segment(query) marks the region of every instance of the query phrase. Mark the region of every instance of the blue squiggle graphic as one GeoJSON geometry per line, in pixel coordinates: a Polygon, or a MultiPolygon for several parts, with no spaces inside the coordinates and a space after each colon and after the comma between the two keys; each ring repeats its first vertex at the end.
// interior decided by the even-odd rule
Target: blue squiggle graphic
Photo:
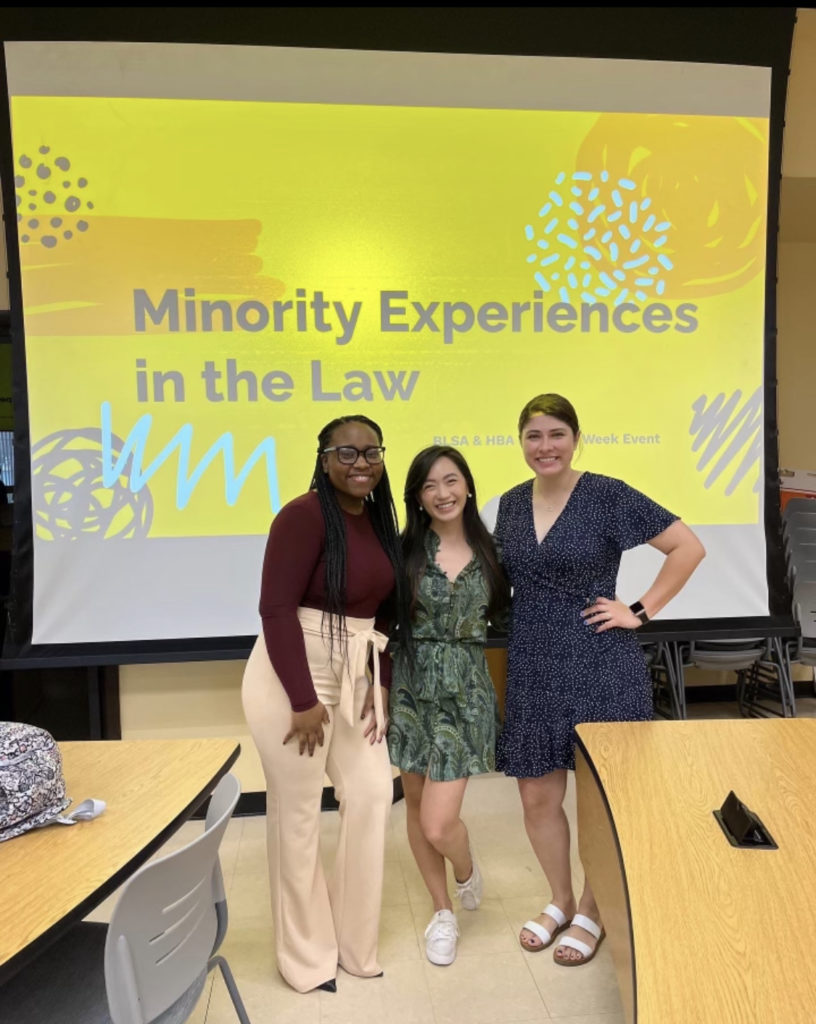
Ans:
{"type": "Polygon", "coordinates": [[[537,247],[527,255],[527,264],[535,265],[534,280],[544,293],[556,292],[561,301],[569,303],[578,299],[591,304],[608,298],[615,306],[633,298],[643,302],[658,299],[664,294],[666,286],[665,274],[675,268],[665,249],[672,226],[667,220],[658,220],[648,196],[636,196],[637,182],[627,178],[612,180],[607,170],[601,170],[597,182],[589,171],[576,171],[569,179],[564,171],[559,174],[548,196],[537,216],[544,221],[538,232],[532,223],[524,228],[525,239],[537,247]]]}
{"type": "Polygon", "coordinates": [[[129,432],[114,463],[112,441],[111,404],[103,401],[100,412],[102,441],[102,477],[104,486],[111,487],[127,470],[127,462],[131,458],[129,482],[131,491],[137,494],[177,448],[179,452],[176,489],[176,506],[180,510],[185,508],[203,475],[218,455],[222,453],[224,461],[225,499],[229,507],[235,504],[250,472],[258,462],[265,458],[268,490],[271,510],[276,514],[281,508],[275,453],[275,439],[267,436],[253,451],[236,477],[232,433],[226,433],[217,439],[190,473],[190,452],[193,435],[193,424],[184,424],[147,467],[143,469],[144,454],[153,419],[151,414],[143,415],[129,432]]]}

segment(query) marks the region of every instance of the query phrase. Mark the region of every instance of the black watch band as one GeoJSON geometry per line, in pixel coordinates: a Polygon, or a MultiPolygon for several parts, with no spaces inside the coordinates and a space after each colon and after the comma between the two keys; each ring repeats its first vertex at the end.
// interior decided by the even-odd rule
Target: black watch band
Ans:
{"type": "Polygon", "coordinates": [[[649,617],[644,607],[640,601],[637,601],[629,606],[630,610],[639,618],[642,624],[649,622],[649,617]]]}

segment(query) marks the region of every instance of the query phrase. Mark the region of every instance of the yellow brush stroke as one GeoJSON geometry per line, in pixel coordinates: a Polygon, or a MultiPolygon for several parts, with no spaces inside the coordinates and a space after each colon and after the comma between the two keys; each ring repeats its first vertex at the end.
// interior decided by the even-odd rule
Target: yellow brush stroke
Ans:
{"type": "Polygon", "coordinates": [[[629,160],[628,171],[630,175],[636,166],[643,160],[651,156],[652,151],[648,148],[643,146],[637,146],[633,151],[629,160]]]}
{"type": "Polygon", "coordinates": [[[706,285],[723,283],[737,278],[751,268],[756,262],[756,258],[753,258],[740,267],[728,274],[717,277],[692,279],[685,281],[684,284],[689,285],[706,285]]]}
{"type": "Polygon", "coordinates": [[[31,315],[91,307],[95,307],[99,304],[94,302],[72,301],[65,301],[31,306],[27,307],[26,311],[27,315],[31,315]]]}
{"type": "Polygon", "coordinates": [[[737,123],[763,143],[767,143],[768,139],[767,133],[763,134],[759,129],[757,125],[754,121],[744,118],[737,118],[737,123]]]}
{"type": "MultiPolygon", "coordinates": [[[[24,288],[30,311],[38,313],[27,326],[38,335],[77,336],[134,334],[133,287],[143,288],[156,302],[168,287],[190,287],[198,294],[269,302],[284,295],[284,283],[263,273],[263,260],[255,254],[261,227],[258,220],[182,220],[93,216],[86,233],[63,244],[65,262],[53,264],[53,254],[39,246],[22,246],[21,254],[24,288]]],[[[151,325],[150,334],[168,333],[169,325],[151,325]]]]}
{"type": "Polygon", "coordinates": [[[589,170],[602,166],[612,177],[630,175],[640,192],[651,199],[653,212],[660,209],[671,226],[663,252],[672,254],[675,271],[666,275],[664,301],[699,299],[737,289],[762,270],[764,258],[764,220],[755,226],[766,190],[767,162],[767,120],[708,116],[687,116],[601,114],[582,141],[574,166],[589,170]],[[710,152],[722,153],[722,159],[710,161],[710,152]]]}
{"type": "Polygon", "coordinates": [[[757,217],[750,227],[744,240],[738,246],[738,248],[744,248],[752,242],[758,231],[763,221],[763,217],[757,217]]]}

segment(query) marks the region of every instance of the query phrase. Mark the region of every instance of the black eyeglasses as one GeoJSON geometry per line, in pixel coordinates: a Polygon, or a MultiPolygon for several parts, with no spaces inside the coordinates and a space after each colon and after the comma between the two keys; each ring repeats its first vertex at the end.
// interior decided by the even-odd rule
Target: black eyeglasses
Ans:
{"type": "Polygon", "coordinates": [[[385,447],[376,447],[374,446],[363,449],[359,449],[351,446],[334,446],[318,450],[320,454],[336,453],[337,458],[340,463],[346,465],[352,465],[357,462],[359,457],[363,456],[366,462],[371,465],[379,464],[383,462],[385,447]]]}

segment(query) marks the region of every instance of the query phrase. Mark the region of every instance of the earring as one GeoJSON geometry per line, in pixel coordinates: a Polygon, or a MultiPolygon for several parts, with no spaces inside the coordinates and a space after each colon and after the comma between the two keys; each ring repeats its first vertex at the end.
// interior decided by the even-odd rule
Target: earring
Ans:
{"type": "Polygon", "coordinates": [[[474,495],[470,492],[468,492],[467,495],[468,498],[472,498],[473,496],[474,495]]]}

